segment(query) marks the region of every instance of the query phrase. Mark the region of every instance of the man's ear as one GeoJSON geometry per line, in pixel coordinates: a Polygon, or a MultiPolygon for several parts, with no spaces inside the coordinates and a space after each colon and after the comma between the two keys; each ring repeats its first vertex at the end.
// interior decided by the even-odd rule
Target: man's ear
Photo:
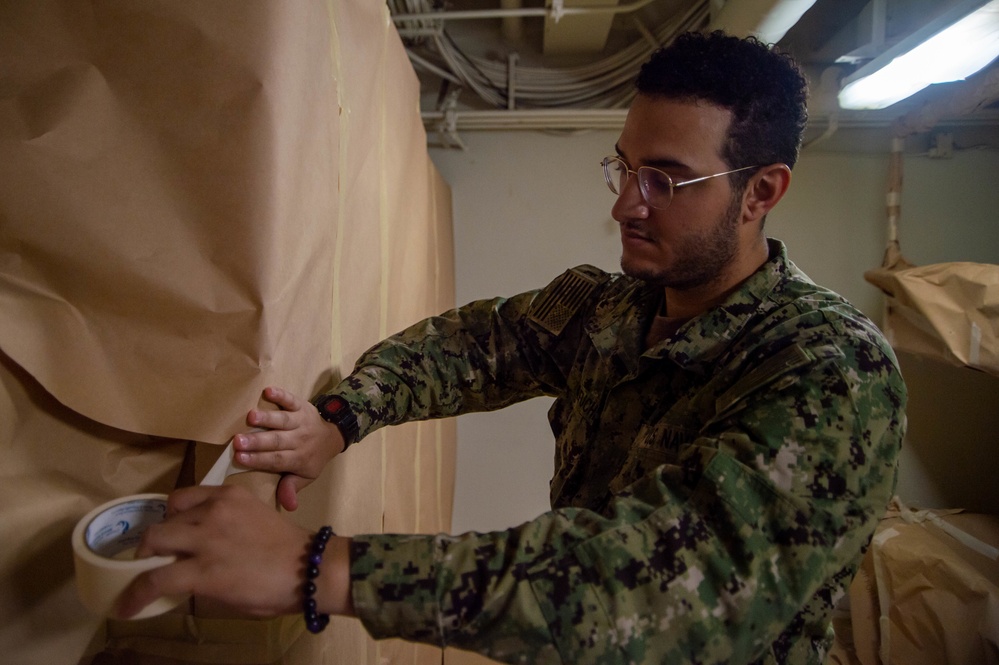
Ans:
{"type": "Polygon", "coordinates": [[[777,163],[759,169],[752,177],[747,184],[743,196],[743,222],[760,221],[781,199],[788,189],[791,179],[791,172],[788,166],[782,163],[777,163]]]}

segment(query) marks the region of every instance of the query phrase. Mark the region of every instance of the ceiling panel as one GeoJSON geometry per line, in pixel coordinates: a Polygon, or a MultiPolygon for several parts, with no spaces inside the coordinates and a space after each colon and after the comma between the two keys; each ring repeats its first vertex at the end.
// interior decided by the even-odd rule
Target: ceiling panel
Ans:
{"type": "MultiPolygon", "coordinates": [[[[532,117],[541,118],[546,128],[578,128],[593,123],[612,123],[615,112],[619,118],[632,98],[631,84],[639,67],[655,47],[686,29],[706,29],[717,12],[720,0],[621,0],[616,6],[605,0],[565,0],[561,6],[550,0],[452,0],[436,9],[430,0],[388,0],[393,16],[408,14],[411,18],[396,21],[422,83],[422,109],[429,128],[452,130],[473,120],[481,127],[488,125],[488,118],[504,115],[507,126],[534,127],[532,117]],[[579,16],[572,12],[610,6],[617,11],[579,16]]],[[[886,125],[959,92],[974,99],[957,110],[939,112],[962,114],[949,121],[999,126],[994,86],[982,83],[995,64],[968,84],[938,85],[884,111],[844,112],[834,103],[840,80],[865,61],[862,57],[855,63],[835,63],[844,54],[863,55],[899,40],[929,17],[951,5],[955,0],[816,0],[778,44],[804,64],[813,88],[811,115],[816,127],[835,122],[839,126],[886,125]]],[[[779,4],[779,0],[729,0],[763,7],[779,4]]]]}

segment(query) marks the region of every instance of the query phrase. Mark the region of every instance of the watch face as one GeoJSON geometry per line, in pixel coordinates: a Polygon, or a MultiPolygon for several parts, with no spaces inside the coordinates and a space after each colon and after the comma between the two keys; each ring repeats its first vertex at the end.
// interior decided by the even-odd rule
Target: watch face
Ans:
{"type": "Polygon", "coordinates": [[[326,400],[325,399],[320,408],[323,412],[331,416],[334,416],[338,414],[342,414],[346,404],[341,398],[333,397],[326,400]]]}
{"type": "Polygon", "coordinates": [[[356,440],[358,433],[358,425],[357,420],[346,400],[337,395],[329,395],[317,400],[316,407],[323,419],[338,427],[347,445],[356,440]]]}

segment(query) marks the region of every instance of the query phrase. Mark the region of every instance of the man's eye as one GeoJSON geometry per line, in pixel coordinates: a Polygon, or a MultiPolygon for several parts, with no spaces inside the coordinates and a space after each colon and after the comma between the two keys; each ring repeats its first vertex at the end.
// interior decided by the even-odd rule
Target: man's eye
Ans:
{"type": "Polygon", "coordinates": [[[659,190],[669,189],[671,186],[671,182],[669,176],[661,172],[651,169],[646,171],[646,179],[650,187],[653,187],[659,190]]]}

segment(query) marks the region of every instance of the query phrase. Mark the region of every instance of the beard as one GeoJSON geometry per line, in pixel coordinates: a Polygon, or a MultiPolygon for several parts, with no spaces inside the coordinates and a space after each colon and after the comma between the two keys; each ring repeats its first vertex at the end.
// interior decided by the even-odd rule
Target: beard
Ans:
{"type": "Polygon", "coordinates": [[[742,196],[734,196],[729,206],[712,228],[698,235],[688,235],[679,240],[675,245],[676,260],[669,266],[651,268],[631,265],[622,257],[621,268],[626,275],[646,282],[654,286],[679,290],[685,290],[699,287],[709,284],[722,276],[726,268],[733,260],[738,250],[738,222],[742,196]]]}

